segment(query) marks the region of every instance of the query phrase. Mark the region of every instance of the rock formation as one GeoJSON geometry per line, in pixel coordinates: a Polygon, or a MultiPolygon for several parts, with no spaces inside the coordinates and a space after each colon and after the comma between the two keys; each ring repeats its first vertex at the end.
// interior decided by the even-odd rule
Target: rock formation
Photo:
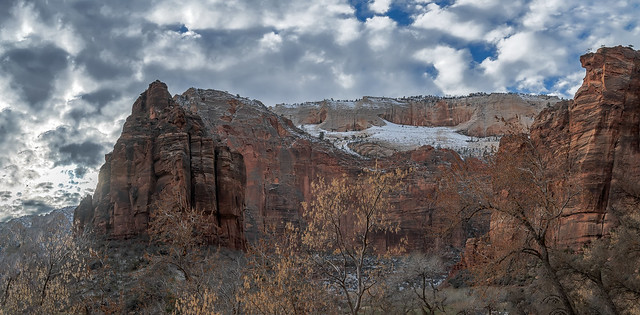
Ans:
{"type": "MultiPolygon", "coordinates": [[[[393,195],[393,216],[400,222],[401,232],[397,235],[375,235],[378,245],[393,246],[402,236],[408,239],[410,248],[424,248],[432,245],[430,229],[447,224],[447,215],[431,202],[439,167],[460,158],[450,150],[437,150],[427,146],[404,152],[387,152],[377,161],[352,155],[295,127],[288,115],[300,122],[325,124],[327,128],[359,129],[380,122],[380,117],[403,124],[456,126],[470,134],[495,134],[503,131],[488,123],[495,120],[494,112],[503,111],[523,122],[544,107],[555,104],[540,113],[531,128],[531,138],[550,160],[570,153],[573,160],[570,182],[580,189],[556,233],[560,243],[577,244],[605,234],[615,223],[615,211],[627,190],[627,183],[640,180],[640,168],[637,163],[640,152],[640,53],[629,48],[617,47],[601,49],[580,59],[588,74],[574,101],[559,102],[556,98],[532,98],[511,94],[479,95],[454,99],[424,98],[402,102],[397,100],[368,98],[347,104],[367,109],[364,116],[335,118],[340,112],[329,106],[304,106],[276,115],[259,102],[214,90],[191,89],[172,98],[165,84],[155,81],[136,101],[113,151],[107,155],[94,196],[85,198],[75,212],[74,223],[78,229],[90,229],[112,238],[127,238],[145,233],[152,212],[160,199],[173,192],[177,201],[190,207],[205,210],[215,217],[220,230],[214,231],[224,245],[238,248],[267,230],[281,231],[286,222],[302,223],[301,202],[310,200],[310,183],[318,177],[332,178],[346,174],[354,177],[365,168],[372,168],[375,163],[382,168],[414,168],[407,180],[407,188],[393,195]]],[[[461,247],[471,231],[459,230],[451,241],[461,247]]],[[[378,150],[364,145],[361,150],[378,150]]]]}
{"type": "MultiPolygon", "coordinates": [[[[217,218],[221,230],[219,236],[227,246],[239,248],[248,240],[257,239],[263,231],[282,230],[286,222],[302,223],[301,202],[311,200],[310,183],[318,177],[332,178],[346,174],[355,178],[362,169],[373,167],[376,161],[354,156],[336,148],[328,142],[312,137],[294,126],[291,121],[273,113],[259,102],[215,90],[189,89],[181,95],[170,97],[166,85],[155,81],[137,100],[112,153],[107,154],[105,164],[100,171],[99,182],[93,197],[87,197],[75,211],[75,226],[80,229],[91,228],[111,238],[125,238],[144,234],[157,201],[167,192],[176,191],[182,202],[190,207],[206,209],[217,218]]],[[[439,164],[458,157],[454,152],[423,147],[413,151],[396,153],[389,158],[378,162],[378,166],[386,169],[414,167],[414,172],[406,179],[408,188],[393,195],[393,214],[400,223],[402,231],[397,235],[375,235],[375,242],[382,246],[396,245],[403,236],[408,239],[410,248],[422,248],[432,246],[433,236],[429,234],[429,227],[446,224],[446,215],[433,207],[429,200],[435,189],[435,178],[439,164]]],[[[464,243],[464,234],[461,230],[452,240],[458,244],[464,243]]]]}
{"type": "MultiPolygon", "coordinates": [[[[537,155],[550,168],[563,165],[567,178],[552,178],[554,185],[562,185],[562,195],[558,200],[571,196],[563,213],[548,236],[558,245],[576,248],[608,234],[618,224],[617,215],[630,208],[627,203],[631,195],[640,193],[636,189],[640,174],[640,52],[626,47],[619,46],[611,48],[601,48],[597,52],[582,56],[580,60],[586,72],[583,84],[576,93],[574,100],[560,102],[550,108],[543,110],[537,117],[531,128],[530,138],[537,155]]],[[[500,220],[491,220],[490,242],[514,237],[513,227],[500,220]]],[[[516,156],[520,142],[513,143],[514,137],[504,137],[501,142],[500,154],[516,156]]],[[[479,248],[479,240],[470,240],[467,248],[479,248]]],[[[467,257],[472,261],[474,253],[467,253],[467,257]]]]}
{"type": "MultiPolygon", "coordinates": [[[[310,200],[310,184],[319,176],[329,179],[346,174],[354,177],[364,168],[373,167],[376,161],[355,156],[338,149],[328,142],[312,137],[294,126],[291,121],[270,111],[260,102],[234,96],[224,92],[191,88],[181,95],[175,96],[175,100],[185,108],[200,116],[216,141],[242,154],[246,166],[245,221],[245,235],[250,240],[260,236],[261,232],[271,229],[281,230],[286,222],[302,222],[301,202],[310,200]]],[[[389,169],[414,167],[416,171],[409,175],[407,189],[394,196],[394,214],[401,224],[402,232],[398,235],[378,235],[376,240],[384,245],[392,245],[398,242],[400,237],[407,237],[410,247],[417,248],[431,245],[425,225],[444,223],[444,214],[429,206],[428,199],[435,189],[434,179],[439,165],[444,161],[457,157],[452,151],[439,151],[429,147],[423,147],[406,153],[397,153],[389,158],[378,161],[378,166],[389,169]]],[[[458,236],[457,243],[464,242],[463,238],[458,236]]]]}
{"type": "Polygon", "coordinates": [[[151,213],[158,202],[163,199],[205,211],[216,217],[220,231],[213,231],[225,245],[242,249],[244,241],[242,214],[244,206],[245,169],[242,156],[231,151],[227,147],[216,144],[206,130],[200,117],[180,107],[171,97],[164,83],[157,81],[150,84],[148,90],[140,95],[124,125],[122,134],[100,170],[99,181],[94,196],[85,198],[75,212],[74,221],[79,230],[90,227],[97,233],[113,238],[127,238],[146,232],[151,213]]]}
{"type": "Polygon", "coordinates": [[[559,103],[555,106],[540,113],[532,127],[531,137],[548,157],[556,156],[569,156],[573,162],[570,181],[576,188],[576,196],[556,232],[558,242],[565,244],[580,244],[607,234],[611,227],[616,225],[615,212],[625,208],[621,205],[629,191],[629,187],[637,184],[640,178],[640,52],[626,47],[619,46],[611,48],[601,48],[595,53],[586,54],[579,59],[586,70],[586,74],[582,85],[576,93],[573,101],[559,103]]]}
{"type": "Polygon", "coordinates": [[[461,133],[476,137],[483,137],[500,135],[506,133],[505,124],[495,118],[502,118],[507,121],[513,122],[523,127],[530,126],[534,118],[542,109],[551,106],[560,101],[557,97],[493,93],[495,94],[478,94],[465,97],[446,98],[432,97],[414,97],[398,99],[366,96],[359,100],[353,101],[330,101],[312,102],[295,105],[278,104],[274,107],[273,111],[290,119],[297,125],[308,124],[319,124],[322,129],[329,131],[363,130],[373,125],[380,126],[384,124],[383,119],[397,124],[434,127],[439,126],[455,127],[461,133]]]}

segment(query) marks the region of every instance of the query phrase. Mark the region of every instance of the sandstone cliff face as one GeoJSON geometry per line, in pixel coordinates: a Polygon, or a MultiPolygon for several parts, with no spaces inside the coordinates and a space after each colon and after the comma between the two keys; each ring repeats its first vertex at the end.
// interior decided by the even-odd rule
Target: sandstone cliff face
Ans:
{"type": "Polygon", "coordinates": [[[245,188],[244,163],[241,155],[233,152],[227,147],[215,144],[199,117],[179,107],[171,97],[164,83],[157,81],[150,84],[148,90],[141,94],[133,106],[132,113],[126,120],[122,134],[100,170],[99,181],[94,195],[85,199],[75,211],[74,221],[77,228],[90,228],[110,238],[128,238],[146,232],[151,213],[161,199],[174,199],[175,204],[181,202],[187,206],[205,211],[216,217],[221,232],[212,231],[225,245],[242,249],[244,242],[242,214],[245,188]]]}
{"type": "MultiPolygon", "coordinates": [[[[211,131],[216,143],[220,143],[243,155],[246,168],[245,223],[245,234],[249,240],[259,237],[261,232],[271,229],[281,230],[286,222],[302,222],[301,202],[311,200],[310,190],[311,182],[320,176],[330,179],[345,174],[355,177],[363,168],[375,166],[375,161],[354,156],[336,148],[328,142],[310,136],[294,126],[291,121],[270,111],[261,103],[214,90],[191,89],[174,98],[178,103],[201,117],[207,129],[211,131]]],[[[431,246],[432,239],[429,235],[429,226],[445,224],[444,213],[438,211],[427,201],[435,189],[435,177],[439,164],[458,156],[450,151],[439,151],[429,147],[423,147],[413,151],[395,154],[378,162],[380,167],[389,169],[415,167],[415,171],[408,179],[407,189],[393,196],[394,216],[400,223],[403,231],[398,235],[376,235],[376,241],[381,247],[397,244],[401,237],[407,237],[410,248],[422,248],[431,246]]],[[[464,240],[459,238],[455,240],[460,244],[464,240]]]]}
{"type": "MultiPolygon", "coordinates": [[[[264,231],[282,231],[286,222],[303,223],[301,202],[311,200],[310,189],[312,181],[319,177],[330,179],[345,174],[354,178],[365,168],[371,168],[376,164],[384,169],[415,168],[407,179],[407,189],[393,193],[391,215],[400,223],[401,231],[398,235],[384,234],[374,235],[374,241],[382,248],[398,244],[401,238],[407,238],[409,249],[432,247],[434,238],[430,233],[431,228],[447,224],[446,215],[429,202],[435,190],[435,180],[440,164],[459,158],[454,152],[425,146],[412,151],[392,154],[389,158],[377,161],[354,156],[336,148],[330,143],[311,136],[294,126],[291,121],[273,113],[259,102],[213,90],[190,89],[181,95],[170,98],[165,85],[155,81],[136,102],[113,152],[107,155],[94,196],[86,198],[75,212],[76,228],[93,228],[98,232],[113,238],[125,238],[145,233],[154,204],[166,191],[177,190],[190,206],[209,210],[217,220],[224,245],[241,248],[245,240],[250,241],[259,238],[264,231]]],[[[451,241],[461,245],[464,241],[464,231],[459,231],[451,241]]]]}
{"type": "Polygon", "coordinates": [[[616,223],[615,212],[623,208],[619,205],[624,199],[628,187],[636,185],[640,178],[640,53],[630,48],[618,46],[611,48],[601,48],[597,52],[582,56],[580,60],[586,72],[583,84],[577,92],[573,101],[560,103],[553,108],[542,112],[532,126],[531,137],[545,152],[548,157],[568,154],[574,162],[570,181],[576,188],[577,195],[569,208],[568,215],[564,217],[556,233],[558,242],[568,244],[580,244],[606,234],[616,223]]]}
{"type": "Polygon", "coordinates": [[[558,97],[542,96],[535,96],[497,93],[488,95],[482,94],[453,98],[421,97],[395,99],[376,97],[364,97],[360,100],[354,101],[328,101],[305,103],[293,106],[281,104],[274,107],[273,111],[290,119],[297,125],[306,124],[320,124],[320,127],[328,131],[339,131],[362,130],[374,125],[379,126],[384,125],[383,119],[397,124],[434,127],[441,126],[455,127],[459,131],[470,136],[479,137],[494,136],[504,134],[506,130],[504,123],[495,118],[499,117],[524,127],[530,126],[534,118],[542,109],[553,105],[559,101],[558,97]]]}

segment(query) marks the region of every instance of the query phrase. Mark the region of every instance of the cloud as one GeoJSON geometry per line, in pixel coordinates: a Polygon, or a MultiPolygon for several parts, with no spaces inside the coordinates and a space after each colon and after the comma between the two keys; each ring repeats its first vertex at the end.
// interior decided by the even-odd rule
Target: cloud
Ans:
{"type": "Polygon", "coordinates": [[[15,136],[21,133],[22,129],[20,125],[21,120],[23,115],[20,113],[7,108],[0,111],[0,149],[5,152],[5,145],[11,145],[12,139],[15,139],[15,136]]]}
{"type": "Polygon", "coordinates": [[[107,147],[96,139],[100,134],[92,129],[88,129],[81,131],[72,129],[67,126],[61,126],[53,130],[48,131],[42,134],[40,138],[48,147],[50,151],[48,156],[49,160],[53,162],[53,167],[59,166],[74,165],[86,166],[94,168],[100,166],[103,162],[107,147]]]}
{"type": "Polygon", "coordinates": [[[38,184],[37,184],[35,188],[41,190],[45,192],[49,192],[50,191],[53,189],[53,183],[51,182],[42,182],[38,184]]]}
{"type": "Polygon", "coordinates": [[[369,6],[370,10],[378,14],[382,14],[386,13],[389,9],[391,5],[392,0],[373,0],[375,1],[371,2],[369,6]]]}
{"type": "Polygon", "coordinates": [[[394,30],[397,24],[393,20],[388,17],[376,16],[366,20],[365,25],[368,32],[368,36],[369,38],[368,42],[371,49],[375,51],[379,51],[383,49],[388,48],[391,43],[394,30]]]}
{"type": "Polygon", "coordinates": [[[434,82],[440,88],[443,93],[450,95],[458,95],[467,94],[478,90],[468,81],[475,81],[469,78],[472,74],[469,68],[470,60],[470,53],[466,50],[457,50],[451,47],[445,46],[438,46],[432,49],[423,49],[415,53],[413,57],[418,60],[428,64],[432,64],[437,72],[434,82]]]}
{"type": "Polygon", "coordinates": [[[20,48],[16,48],[8,50],[0,57],[1,62],[0,67],[1,70],[12,77],[11,87],[19,91],[29,106],[33,109],[40,110],[46,105],[45,103],[52,94],[57,75],[68,67],[67,52],[53,45],[45,45],[40,47],[20,48]]]}
{"type": "Polygon", "coordinates": [[[218,0],[66,1],[61,0],[35,1],[0,1],[0,191],[9,191],[8,200],[0,203],[0,213],[24,214],[22,200],[37,200],[56,208],[75,199],[52,190],[40,195],[35,186],[47,182],[84,193],[95,187],[96,173],[105,153],[113,146],[137,96],[156,78],[166,82],[173,93],[180,93],[190,87],[213,88],[257,99],[268,105],[284,102],[299,102],[329,98],[352,99],[367,95],[397,96],[505,91],[543,93],[572,97],[584,74],[577,58],[590,48],[596,49],[602,45],[640,45],[640,23],[636,20],[640,9],[634,1],[605,2],[592,0],[546,1],[455,0],[449,1],[405,0],[231,1],[218,0]],[[70,186],[69,179],[79,184],[70,186]]]}
{"type": "Polygon", "coordinates": [[[278,51],[282,43],[282,37],[274,32],[270,32],[263,35],[259,42],[261,47],[262,48],[269,51],[278,51]]]}
{"type": "Polygon", "coordinates": [[[416,16],[412,26],[428,30],[438,30],[459,38],[470,41],[482,38],[486,30],[485,26],[472,20],[463,19],[453,11],[447,8],[442,8],[435,3],[430,3],[426,8],[425,12],[416,16]]]}
{"type": "Polygon", "coordinates": [[[10,191],[0,191],[0,200],[4,202],[8,201],[12,196],[12,192],[10,191]]]}
{"type": "Polygon", "coordinates": [[[101,108],[105,106],[105,105],[121,96],[121,92],[111,88],[104,88],[96,91],[91,92],[80,95],[81,99],[86,101],[90,104],[95,108],[101,108]]]}
{"type": "Polygon", "coordinates": [[[74,174],[76,178],[80,179],[84,178],[84,177],[89,170],[88,168],[81,166],[77,166],[74,171],[74,174]]]}
{"type": "Polygon", "coordinates": [[[103,161],[103,156],[106,148],[101,144],[89,141],[85,141],[81,143],[73,143],[61,146],[59,149],[60,159],[53,164],[56,165],[67,165],[76,164],[92,166],[99,166],[103,161]]]}
{"type": "Polygon", "coordinates": [[[35,199],[30,199],[22,200],[21,205],[23,209],[23,214],[43,214],[51,211],[55,209],[49,204],[45,200],[33,198],[35,199]]]}

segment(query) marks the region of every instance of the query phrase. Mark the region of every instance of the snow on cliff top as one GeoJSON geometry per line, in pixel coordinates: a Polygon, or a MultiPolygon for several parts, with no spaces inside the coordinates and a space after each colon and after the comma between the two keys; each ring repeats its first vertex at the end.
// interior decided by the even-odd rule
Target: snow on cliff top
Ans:
{"type": "Polygon", "coordinates": [[[367,129],[360,131],[339,132],[322,130],[318,125],[303,125],[299,127],[315,137],[320,137],[321,131],[324,138],[330,141],[337,147],[351,154],[358,155],[348,147],[348,143],[361,141],[368,142],[384,143],[393,147],[400,151],[409,150],[425,145],[429,145],[438,148],[445,148],[454,150],[463,156],[480,156],[486,153],[493,152],[497,150],[500,138],[496,137],[479,138],[466,136],[457,132],[454,128],[448,127],[428,127],[404,125],[395,124],[388,121],[384,120],[385,126],[373,126],[367,129]]]}

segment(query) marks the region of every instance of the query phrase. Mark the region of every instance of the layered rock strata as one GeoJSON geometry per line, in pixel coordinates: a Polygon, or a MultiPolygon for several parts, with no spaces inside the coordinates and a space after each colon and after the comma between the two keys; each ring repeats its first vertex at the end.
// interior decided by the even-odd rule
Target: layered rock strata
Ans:
{"type": "Polygon", "coordinates": [[[560,99],[554,96],[507,94],[495,93],[493,94],[477,94],[464,97],[441,98],[437,97],[418,97],[400,98],[366,97],[353,101],[330,101],[312,102],[294,105],[279,104],[274,107],[273,111],[290,119],[297,125],[312,124],[319,124],[322,129],[329,131],[339,131],[362,130],[374,126],[380,126],[384,124],[383,119],[398,124],[407,125],[437,127],[442,126],[453,127],[463,134],[476,137],[484,137],[501,135],[508,131],[503,119],[521,128],[525,128],[531,125],[535,117],[540,111],[557,103],[560,99]]]}
{"type": "Polygon", "coordinates": [[[146,232],[152,211],[158,206],[186,207],[198,209],[216,218],[219,230],[210,232],[226,246],[240,248],[244,247],[243,220],[245,181],[245,166],[242,156],[226,147],[215,143],[205,128],[201,118],[177,105],[169,93],[165,84],[157,81],[150,84],[148,90],[140,95],[124,125],[122,134],[111,153],[106,155],[105,162],[100,171],[98,184],[93,197],[86,197],[75,211],[74,220],[76,227],[82,230],[89,228],[110,238],[129,238],[146,232]]]}
{"type": "MultiPolygon", "coordinates": [[[[378,161],[360,158],[337,149],[330,143],[311,136],[294,126],[291,121],[269,111],[262,103],[215,90],[190,89],[181,95],[170,97],[165,84],[155,81],[137,100],[112,153],[108,154],[101,170],[97,188],[93,196],[84,200],[75,212],[75,225],[80,229],[90,228],[111,238],[127,238],[145,233],[154,208],[168,190],[177,192],[181,202],[195,208],[206,209],[215,217],[220,228],[219,236],[226,246],[241,248],[245,242],[259,238],[263,232],[274,231],[281,232],[288,221],[303,225],[302,202],[311,200],[310,183],[319,177],[330,179],[345,174],[355,179],[363,170],[377,165],[383,169],[414,168],[406,180],[406,188],[393,194],[392,199],[393,209],[389,210],[402,229],[398,234],[376,234],[374,239],[378,247],[383,248],[399,244],[402,237],[408,241],[408,247],[413,249],[433,246],[434,237],[430,232],[433,228],[447,224],[446,214],[434,207],[430,201],[435,189],[435,177],[441,164],[458,158],[455,152],[424,147],[412,151],[394,154],[387,159],[378,161]]],[[[464,231],[459,231],[450,241],[460,245],[465,239],[464,231]]]]}
{"type": "Polygon", "coordinates": [[[617,225],[616,213],[627,208],[624,202],[640,180],[640,52],[627,47],[618,46],[611,48],[601,48],[595,53],[586,54],[580,58],[581,64],[587,71],[582,85],[576,93],[573,101],[560,103],[555,106],[540,113],[532,127],[531,136],[547,157],[567,157],[572,160],[569,181],[575,188],[575,195],[556,231],[558,243],[574,245],[582,244],[607,234],[613,226],[617,225]]]}
{"type": "MultiPolygon", "coordinates": [[[[376,235],[376,241],[380,247],[393,246],[402,238],[407,238],[410,248],[422,248],[432,246],[433,235],[430,235],[430,228],[446,222],[445,214],[434,208],[428,200],[435,192],[435,177],[440,164],[458,157],[453,151],[439,151],[427,146],[403,153],[397,153],[385,159],[376,160],[357,157],[335,147],[330,143],[311,136],[299,129],[289,120],[268,110],[264,105],[257,101],[237,97],[221,91],[196,89],[190,89],[181,95],[175,96],[175,100],[185,108],[200,116],[216,141],[242,154],[246,167],[245,234],[249,240],[259,237],[262,232],[272,230],[282,230],[286,222],[303,223],[301,201],[309,202],[312,197],[310,192],[311,182],[319,177],[330,179],[346,174],[354,179],[363,169],[378,166],[386,169],[414,167],[415,171],[408,177],[406,189],[392,195],[394,207],[390,210],[402,228],[398,235],[376,235]]],[[[459,232],[453,241],[460,243],[464,241],[464,232],[459,232]]]]}

